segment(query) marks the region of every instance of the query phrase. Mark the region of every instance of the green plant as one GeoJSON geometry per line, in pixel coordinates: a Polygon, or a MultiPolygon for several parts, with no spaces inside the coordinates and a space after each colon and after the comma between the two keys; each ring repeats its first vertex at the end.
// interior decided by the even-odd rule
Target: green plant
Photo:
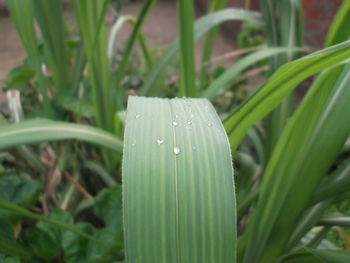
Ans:
{"type": "MultiPolygon", "coordinates": [[[[262,15],[248,10],[222,9],[226,1],[211,1],[208,14],[193,23],[193,1],[178,1],[179,37],[158,57],[151,55],[142,27],[155,1],[145,0],[138,17],[118,16],[108,42],[104,20],[114,3],[107,1],[73,1],[72,9],[79,33],[69,33],[64,22],[64,12],[60,2],[8,0],[11,14],[28,56],[23,66],[14,70],[6,83],[10,117],[11,123],[3,117],[0,129],[0,236],[0,262],[131,262],[283,263],[344,263],[350,261],[350,253],[339,248],[329,233],[333,226],[349,227],[349,208],[343,204],[349,200],[350,152],[349,147],[350,77],[350,32],[347,27],[350,10],[349,0],[343,2],[330,28],[324,49],[304,55],[302,36],[303,15],[300,1],[261,0],[262,15]],[[229,20],[241,20],[251,23],[265,34],[267,45],[237,51],[244,55],[220,74],[211,73],[212,51],[218,25],[229,20]],[[113,45],[119,29],[128,20],[134,27],[118,61],[113,45]],[[268,66],[262,84],[250,89],[236,85],[250,79],[249,75],[262,61],[268,66]],[[35,89],[40,96],[38,105],[24,108],[24,117],[15,90],[22,92],[35,89]],[[144,97],[131,97],[126,102],[128,87],[124,81],[133,71],[138,73],[144,84],[133,92],[144,97]],[[194,61],[194,42],[204,36],[204,50],[197,75],[194,61]],[[305,97],[295,103],[294,91],[300,83],[313,76],[312,83],[305,97]],[[132,69],[132,61],[137,40],[141,45],[141,70],[132,69]],[[164,80],[179,64],[179,75],[173,88],[166,85],[164,80]],[[222,99],[229,101],[229,110],[217,114],[208,99],[219,107],[222,99]],[[248,93],[243,102],[227,97],[231,94],[248,93]],[[42,40],[38,43],[33,20],[38,24],[42,40]],[[171,98],[177,95],[191,98],[171,98]],[[43,115],[46,119],[31,119],[43,115]],[[233,178],[232,159],[235,167],[233,178]]],[[[341,239],[346,243],[346,231],[338,231],[341,239]]]]}

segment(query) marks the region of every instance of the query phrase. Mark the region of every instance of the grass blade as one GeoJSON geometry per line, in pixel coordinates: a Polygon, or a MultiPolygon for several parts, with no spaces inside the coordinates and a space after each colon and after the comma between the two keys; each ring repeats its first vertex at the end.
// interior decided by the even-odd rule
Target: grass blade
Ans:
{"type": "Polygon", "coordinates": [[[232,150],[235,151],[248,130],[252,125],[265,116],[279,104],[283,99],[286,96],[302,81],[308,77],[319,72],[324,69],[347,59],[350,55],[350,41],[347,41],[320,51],[316,52],[284,65],[272,76],[266,84],[249,97],[237,108],[229,115],[225,122],[225,126],[226,130],[229,135],[232,150]]]}
{"type": "MultiPolygon", "coordinates": [[[[289,47],[292,51],[292,48],[303,47],[303,42],[304,34],[303,30],[304,26],[303,11],[302,5],[299,0],[281,0],[277,1],[273,0],[267,0],[270,12],[274,14],[274,17],[265,17],[270,23],[274,23],[276,28],[277,39],[272,39],[269,44],[274,46],[289,47]]],[[[289,118],[293,111],[293,91],[291,94],[285,98],[277,108],[270,114],[265,121],[267,131],[266,146],[266,152],[267,158],[270,158],[272,152],[289,118]]],[[[280,66],[296,58],[301,56],[301,52],[290,52],[272,57],[270,61],[271,72],[275,72],[280,66]]],[[[268,12],[267,16],[271,14],[268,12]]]]}
{"type": "Polygon", "coordinates": [[[108,0],[100,1],[93,1],[75,0],[74,3],[75,11],[82,40],[86,55],[90,82],[91,83],[97,126],[111,132],[113,131],[113,119],[116,109],[110,88],[110,79],[109,62],[107,52],[107,41],[104,23],[104,19],[109,2],[108,0]]]}
{"type": "Polygon", "coordinates": [[[44,76],[41,69],[41,61],[39,51],[37,45],[35,32],[34,25],[34,21],[31,2],[30,1],[12,0],[7,0],[8,7],[11,14],[11,18],[15,25],[20,38],[29,58],[35,69],[36,77],[38,84],[38,89],[43,98],[44,116],[48,117],[52,117],[52,109],[50,101],[48,95],[48,85],[47,81],[44,76]]]}
{"type": "Polygon", "coordinates": [[[38,143],[42,142],[72,139],[79,139],[95,145],[101,146],[116,152],[122,152],[123,142],[114,135],[97,128],[76,124],[47,120],[41,119],[43,120],[30,120],[15,124],[4,125],[0,127],[0,149],[16,146],[23,144],[38,143]]]}
{"type": "Polygon", "coordinates": [[[70,89],[71,79],[69,72],[70,66],[68,54],[69,54],[66,42],[66,37],[64,23],[62,2],[59,0],[53,0],[49,1],[43,0],[32,0],[35,19],[38,23],[44,42],[45,53],[48,59],[48,65],[51,69],[53,73],[53,79],[59,92],[70,89]]]}
{"type": "Polygon", "coordinates": [[[194,22],[194,15],[193,0],[178,0],[177,3],[177,14],[180,48],[180,81],[179,90],[180,96],[194,97],[196,93],[196,86],[195,79],[196,75],[195,66],[194,36],[194,30],[193,26],[194,22]]]}
{"type": "Polygon", "coordinates": [[[235,257],[236,232],[235,228],[235,201],[232,164],[226,134],[219,119],[210,103],[203,99],[166,99],[130,97],[127,114],[123,162],[123,184],[125,240],[126,261],[132,263],[176,262],[183,263],[236,262],[235,257]]]}
{"type": "Polygon", "coordinates": [[[345,250],[318,250],[305,248],[300,251],[294,253],[282,261],[282,263],[329,263],[327,262],[336,263],[348,263],[350,260],[350,252],[345,250]]]}
{"type": "Polygon", "coordinates": [[[81,236],[94,242],[99,245],[104,245],[104,243],[103,242],[88,234],[79,230],[72,225],[65,224],[47,217],[41,216],[31,212],[21,207],[1,198],[0,199],[0,209],[7,210],[22,216],[36,220],[38,220],[52,224],[62,228],[73,232],[81,236]]]}
{"type": "Polygon", "coordinates": [[[337,13],[330,27],[326,37],[325,45],[326,47],[337,44],[341,42],[346,41],[350,36],[350,31],[348,25],[350,18],[350,0],[345,0],[342,4],[337,13]]]}
{"type": "Polygon", "coordinates": [[[146,0],[143,5],[137,19],[132,32],[125,46],[122,58],[116,73],[115,80],[116,85],[118,88],[119,93],[116,99],[119,103],[120,107],[124,105],[125,95],[124,90],[121,86],[125,73],[128,62],[130,58],[131,53],[135,45],[137,40],[140,39],[142,27],[149,13],[154,5],[158,0],[146,0]]]}
{"type": "Polygon", "coordinates": [[[242,72],[251,66],[262,60],[278,54],[291,52],[289,48],[265,48],[267,49],[260,50],[253,53],[236,62],[233,66],[229,68],[221,75],[211,83],[207,89],[203,92],[202,97],[209,99],[213,99],[219,95],[221,90],[222,91],[228,84],[232,83],[235,78],[239,77],[242,72]]]}
{"type": "MultiPolygon", "coordinates": [[[[239,21],[248,21],[255,24],[262,26],[263,22],[262,23],[261,17],[258,13],[249,11],[245,11],[238,9],[231,8],[213,13],[205,16],[197,20],[195,24],[194,35],[194,39],[197,40],[200,38],[213,28],[218,25],[225,22],[234,20],[239,21]]],[[[146,78],[143,85],[140,90],[140,95],[152,95],[157,94],[156,83],[161,79],[169,72],[169,66],[176,60],[179,49],[179,43],[178,38],[170,45],[160,59],[155,64],[146,78]]]]}
{"type": "MultiPolygon", "coordinates": [[[[216,26],[211,31],[206,34],[203,40],[203,46],[201,62],[202,66],[201,73],[201,87],[204,84],[207,77],[209,66],[210,68],[212,54],[215,44],[215,43],[219,28],[220,27],[216,26]]],[[[211,0],[208,12],[212,13],[221,9],[225,7],[227,3],[227,0],[211,0]]]]}
{"type": "Polygon", "coordinates": [[[350,132],[350,123],[347,114],[350,110],[350,91],[348,87],[350,83],[350,65],[345,68],[334,86],[332,77],[337,70],[344,66],[339,66],[330,71],[329,75],[332,81],[328,83],[323,79],[319,79],[289,122],[278,143],[265,172],[259,195],[259,200],[251,223],[254,236],[251,236],[245,255],[245,262],[257,262],[266,263],[278,258],[285,249],[289,238],[301,214],[308,206],[313,193],[341,150],[350,132]],[[282,227],[284,231],[277,231],[282,227]]]}

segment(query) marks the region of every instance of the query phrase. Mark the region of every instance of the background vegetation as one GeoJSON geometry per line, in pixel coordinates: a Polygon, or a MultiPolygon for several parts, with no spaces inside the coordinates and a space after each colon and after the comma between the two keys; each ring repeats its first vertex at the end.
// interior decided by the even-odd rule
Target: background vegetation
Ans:
{"type": "Polygon", "coordinates": [[[157,0],[144,0],[138,17],[120,15],[123,1],[94,0],[71,0],[67,6],[74,14],[73,26],[68,27],[61,0],[7,0],[9,10],[27,55],[23,63],[10,72],[3,91],[6,97],[1,117],[0,142],[0,262],[182,262],[297,263],[328,262],[341,263],[350,262],[349,209],[350,166],[349,121],[350,103],[350,42],[349,38],[350,0],[344,0],[333,20],[322,50],[311,50],[303,44],[303,6],[299,0],[260,0],[261,13],[225,7],[226,0],[210,0],[207,14],[194,21],[193,1],[177,0],[179,37],[163,51],[148,45],[142,27],[157,0]],[[228,21],[243,21],[235,63],[229,67],[212,67],[213,48],[219,25],[228,21]],[[121,27],[126,23],[132,24],[132,32],[124,46],[115,41],[121,27]],[[203,38],[203,52],[199,63],[195,63],[194,43],[203,38]],[[201,99],[177,99],[171,100],[132,98],[127,110],[127,95],[165,98],[184,97],[201,99]],[[114,13],[115,21],[109,33],[105,24],[106,14],[114,13]],[[231,156],[234,164],[235,194],[229,179],[232,173],[231,156]],[[305,96],[298,95],[296,88],[307,91],[305,96]],[[122,203],[122,165],[124,199],[122,203]],[[212,101],[220,118],[208,101],[212,101]],[[157,146],[164,146],[159,153],[157,146]]]}

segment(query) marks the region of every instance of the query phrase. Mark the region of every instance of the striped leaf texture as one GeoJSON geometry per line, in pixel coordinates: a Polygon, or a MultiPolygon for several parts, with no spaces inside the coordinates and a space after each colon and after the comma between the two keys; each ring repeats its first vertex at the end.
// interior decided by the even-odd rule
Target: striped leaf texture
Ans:
{"type": "Polygon", "coordinates": [[[129,97],[124,144],[123,169],[123,190],[126,263],[152,263],[156,262],[177,263],[236,262],[236,219],[233,171],[228,139],[221,122],[210,102],[204,99],[167,99],[136,97],[129,97]]]}

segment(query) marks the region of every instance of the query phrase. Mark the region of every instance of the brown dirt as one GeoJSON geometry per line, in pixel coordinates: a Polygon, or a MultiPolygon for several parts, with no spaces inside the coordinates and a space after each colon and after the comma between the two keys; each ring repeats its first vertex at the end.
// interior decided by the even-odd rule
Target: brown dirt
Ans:
{"type": "Polygon", "coordinates": [[[2,17],[0,20],[0,81],[6,79],[7,73],[14,67],[20,64],[23,59],[24,59],[25,55],[21,42],[18,36],[14,26],[10,19],[7,17],[2,17]]]}
{"type": "MultiPolygon", "coordinates": [[[[163,1],[158,2],[151,12],[144,26],[144,32],[147,37],[148,43],[155,46],[168,46],[177,35],[176,14],[176,6],[175,1],[163,1]]],[[[0,16],[0,82],[7,78],[6,77],[9,71],[14,67],[19,65],[25,57],[25,53],[22,46],[14,26],[9,17],[3,14],[0,16]]],[[[232,41],[226,39],[224,35],[219,34],[214,52],[214,56],[219,56],[231,51],[232,51],[233,47],[232,41]]],[[[123,14],[130,14],[135,16],[138,14],[140,7],[140,3],[127,4],[123,9],[123,14]]],[[[126,25],[122,31],[120,37],[121,40],[125,40],[130,33],[130,29],[126,25]]],[[[200,43],[196,48],[197,62],[201,53],[200,43]]],[[[226,66],[232,64],[232,59],[222,62],[226,66]]]]}

